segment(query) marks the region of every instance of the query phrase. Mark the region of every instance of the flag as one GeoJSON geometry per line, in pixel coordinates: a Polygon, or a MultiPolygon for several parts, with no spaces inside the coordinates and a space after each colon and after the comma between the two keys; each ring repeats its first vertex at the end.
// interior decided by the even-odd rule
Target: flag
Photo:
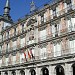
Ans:
{"type": "Polygon", "coordinates": [[[28,56],[31,60],[31,56],[28,50],[28,56]]]}
{"type": "Polygon", "coordinates": [[[32,57],[33,59],[34,57],[34,56],[32,52],[32,49],[30,49],[30,53],[32,57]]]}
{"type": "Polygon", "coordinates": [[[26,54],[24,51],[24,56],[27,62],[26,54]]]}
{"type": "Polygon", "coordinates": [[[27,62],[26,54],[23,49],[24,56],[27,62]]]}

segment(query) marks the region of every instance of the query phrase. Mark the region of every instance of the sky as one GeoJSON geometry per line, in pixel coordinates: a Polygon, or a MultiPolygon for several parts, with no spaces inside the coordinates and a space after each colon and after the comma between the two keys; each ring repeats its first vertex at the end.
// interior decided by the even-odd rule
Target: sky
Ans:
{"type": "MultiPolygon", "coordinates": [[[[11,8],[10,15],[13,20],[13,21],[17,21],[18,19],[23,17],[28,13],[30,13],[30,3],[32,0],[10,0],[10,6],[11,8]]],[[[42,7],[44,4],[50,3],[54,0],[33,0],[36,6],[38,8],[42,7]]],[[[6,1],[7,0],[0,0],[0,15],[3,15],[4,11],[4,9],[3,9],[5,5],[6,1]]]]}

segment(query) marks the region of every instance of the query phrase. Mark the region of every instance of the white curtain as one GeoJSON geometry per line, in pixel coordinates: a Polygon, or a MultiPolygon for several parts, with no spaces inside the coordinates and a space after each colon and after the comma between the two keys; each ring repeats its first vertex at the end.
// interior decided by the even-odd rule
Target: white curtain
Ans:
{"type": "Polygon", "coordinates": [[[56,57],[56,45],[54,45],[54,57],[56,57]]]}
{"type": "Polygon", "coordinates": [[[44,47],[42,48],[40,48],[40,58],[42,59],[46,59],[47,58],[46,55],[46,48],[44,47]]]}
{"type": "Polygon", "coordinates": [[[5,30],[6,26],[10,26],[12,24],[4,22],[4,28],[5,30]]]}
{"type": "Polygon", "coordinates": [[[21,47],[24,47],[25,45],[25,38],[22,38],[21,41],[21,47]]]}
{"type": "Polygon", "coordinates": [[[75,18],[71,18],[72,27],[72,31],[75,31],[75,18]]]}
{"type": "Polygon", "coordinates": [[[60,10],[59,7],[56,7],[56,12],[58,17],[60,14],[59,15],[60,10]]]}
{"type": "Polygon", "coordinates": [[[20,56],[20,63],[23,63],[25,58],[24,53],[21,53],[20,56]]]}
{"type": "Polygon", "coordinates": [[[16,62],[16,56],[13,56],[13,61],[12,59],[13,66],[16,62]]]}
{"type": "Polygon", "coordinates": [[[8,62],[9,58],[6,58],[6,66],[8,66],[8,62]]]}
{"type": "Polygon", "coordinates": [[[46,22],[46,17],[47,19],[46,14],[46,12],[44,15],[44,22],[46,22]]]}
{"type": "Polygon", "coordinates": [[[2,35],[0,35],[0,42],[2,39],[2,35]]]}
{"type": "Polygon", "coordinates": [[[0,68],[2,65],[2,59],[0,59],[0,68]]]}
{"type": "Polygon", "coordinates": [[[26,29],[26,22],[24,25],[24,32],[26,29]]]}
{"type": "Polygon", "coordinates": [[[54,38],[55,36],[55,27],[56,26],[52,25],[52,34],[54,38]]]}
{"type": "Polygon", "coordinates": [[[64,7],[66,14],[67,12],[67,3],[64,3],[64,7]]]}
{"type": "Polygon", "coordinates": [[[53,10],[50,10],[51,19],[53,19],[53,10]]]}
{"type": "Polygon", "coordinates": [[[56,43],[58,44],[54,45],[54,57],[61,56],[61,44],[60,43],[56,43]]]}
{"type": "Polygon", "coordinates": [[[2,47],[0,45],[0,51],[2,51],[2,47]]]}
{"type": "Polygon", "coordinates": [[[46,29],[45,29],[41,31],[40,32],[40,40],[45,40],[46,38],[46,29]]]}
{"type": "Polygon", "coordinates": [[[75,53],[75,40],[71,40],[70,42],[69,40],[70,45],[70,49],[71,53],[75,53]]]}
{"type": "Polygon", "coordinates": [[[17,45],[15,40],[13,43],[13,50],[16,50],[16,45],[17,45]]]}
{"type": "Polygon", "coordinates": [[[71,32],[72,31],[72,27],[71,20],[67,20],[68,30],[68,32],[71,32]]]}

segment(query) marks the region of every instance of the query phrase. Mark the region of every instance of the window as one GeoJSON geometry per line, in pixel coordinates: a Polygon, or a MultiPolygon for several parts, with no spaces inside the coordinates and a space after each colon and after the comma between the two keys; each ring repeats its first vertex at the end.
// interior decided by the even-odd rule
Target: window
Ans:
{"type": "Polygon", "coordinates": [[[61,56],[61,45],[62,44],[58,43],[54,45],[54,57],[61,56]]]}
{"type": "Polygon", "coordinates": [[[52,34],[54,38],[55,36],[55,27],[56,26],[52,25],[52,34]]]}
{"type": "Polygon", "coordinates": [[[21,47],[24,47],[25,45],[25,38],[22,38],[21,41],[21,47]]]}
{"type": "Polygon", "coordinates": [[[46,22],[47,18],[46,16],[48,15],[46,14],[47,12],[44,14],[44,22],[46,22]]]}
{"type": "Polygon", "coordinates": [[[2,50],[2,46],[0,46],[0,54],[2,50]]]}
{"type": "Polygon", "coordinates": [[[57,14],[56,11],[56,7],[53,11],[53,15],[55,18],[57,14]]]}
{"type": "Polygon", "coordinates": [[[8,42],[8,52],[10,49],[10,44],[8,42]]]}
{"type": "Polygon", "coordinates": [[[65,14],[66,12],[67,14],[67,3],[64,3],[65,14]]]}
{"type": "Polygon", "coordinates": [[[71,53],[75,53],[75,40],[70,40],[69,42],[70,46],[70,49],[71,53]]]}
{"type": "Polygon", "coordinates": [[[42,15],[41,18],[41,23],[45,22],[44,21],[44,15],[42,15]]]}
{"type": "Polygon", "coordinates": [[[16,50],[16,41],[14,41],[13,44],[13,50],[16,50]]]}
{"type": "Polygon", "coordinates": [[[6,39],[10,38],[9,37],[9,32],[6,32],[6,39]]]}
{"type": "Polygon", "coordinates": [[[13,56],[13,61],[12,59],[13,66],[16,62],[16,56],[13,56]]]}
{"type": "Polygon", "coordinates": [[[74,11],[75,7],[75,0],[71,0],[72,4],[72,8],[74,11]]]}
{"type": "Polygon", "coordinates": [[[6,58],[6,66],[8,66],[8,60],[10,59],[6,58]]]}
{"type": "Polygon", "coordinates": [[[75,18],[71,18],[72,27],[72,31],[75,31],[75,18]]]}
{"type": "Polygon", "coordinates": [[[40,32],[40,40],[43,41],[41,40],[46,40],[46,29],[45,29],[41,31],[40,32]]]}
{"type": "Polygon", "coordinates": [[[68,21],[68,30],[69,32],[74,31],[75,31],[75,18],[70,18],[68,21]]]}
{"type": "Polygon", "coordinates": [[[47,56],[46,47],[42,47],[44,48],[40,48],[40,58],[42,59],[46,59],[47,58],[46,54],[47,56]]]}
{"type": "Polygon", "coordinates": [[[16,32],[16,28],[14,28],[14,35],[18,34],[16,32]]]}
{"type": "Polygon", "coordinates": [[[0,43],[2,40],[2,35],[0,33],[0,43]]]}
{"type": "Polygon", "coordinates": [[[72,27],[71,20],[69,20],[67,21],[68,27],[68,31],[71,32],[72,31],[72,27]]]}
{"type": "Polygon", "coordinates": [[[58,36],[59,25],[55,24],[55,36],[58,36]]]}
{"type": "Polygon", "coordinates": [[[12,24],[4,22],[3,29],[4,29],[8,26],[12,26],[10,25],[12,24]]]}
{"type": "Polygon", "coordinates": [[[20,53],[20,63],[23,63],[25,58],[24,53],[20,53]]]}
{"type": "Polygon", "coordinates": [[[6,52],[8,52],[8,43],[6,46],[6,52]]]}
{"type": "Polygon", "coordinates": [[[60,10],[59,7],[56,7],[56,12],[58,17],[60,14],[59,15],[60,10]]]}
{"type": "Polygon", "coordinates": [[[0,68],[2,65],[2,59],[0,59],[0,68]]]}
{"type": "Polygon", "coordinates": [[[71,0],[68,0],[67,5],[67,9],[68,11],[72,9],[72,7],[71,0]]]}
{"type": "Polygon", "coordinates": [[[24,30],[24,24],[22,24],[22,33],[24,30]]]}
{"type": "Polygon", "coordinates": [[[51,19],[53,19],[53,10],[51,8],[50,13],[51,19]]]}

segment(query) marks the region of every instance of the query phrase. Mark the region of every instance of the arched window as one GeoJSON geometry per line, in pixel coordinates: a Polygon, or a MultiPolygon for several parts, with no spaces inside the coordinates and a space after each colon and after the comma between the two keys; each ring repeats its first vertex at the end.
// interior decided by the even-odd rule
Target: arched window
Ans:
{"type": "Polygon", "coordinates": [[[25,72],[22,70],[20,71],[21,75],[25,75],[25,72]]]}
{"type": "Polygon", "coordinates": [[[36,71],[33,69],[31,69],[30,72],[31,75],[36,75],[36,71]]]}
{"type": "Polygon", "coordinates": [[[73,75],[75,75],[75,62],[72,66],[73,70],[73,75]]]}
{"type": "Polygon", "coordinates": [[[14,71],[12,71],[12,75],[16,75],[16,72],[14,71]]]}
{"type": "Polygon", "coordinates": [[[42,70],[42,75],[49,75],[49,70],[45,67],[44,67],[40,70],[42,70]]]}
{"type": "Polygon", "coordinates": [[[64,75],[64,69],[61,65],[57,65],[55,69],[56,69],[56,75],[64,75]]]}
{"type": "Polygon", "coordinates": [[[8,73],[6,71],[4,75],[8,75],[8,73]]]}

